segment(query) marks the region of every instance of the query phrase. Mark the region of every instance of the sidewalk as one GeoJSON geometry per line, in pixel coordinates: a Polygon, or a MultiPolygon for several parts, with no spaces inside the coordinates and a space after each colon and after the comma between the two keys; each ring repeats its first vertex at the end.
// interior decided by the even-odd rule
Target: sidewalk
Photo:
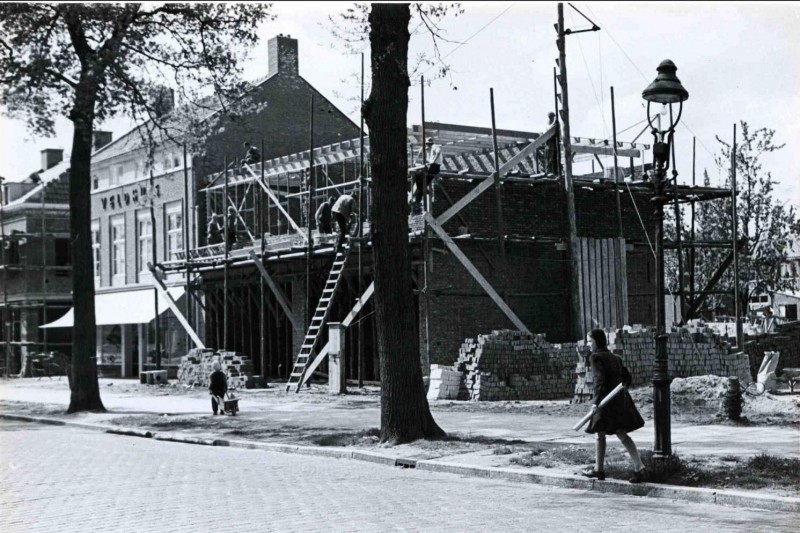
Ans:
{"type": "MultiPolygon", "coordinates": [[[[497,403],[434,401],[430,403],[436,423],[459,440],[434,443],[426,441],[391,447],[380,446],[367,430],[380,427],[379,392],[375,387],[344,396],[326,396],[324,388],[315,386],[299,394],[285,393],[279,383],[267,390],[238,390],[240,413],[235,417],[211,416],[209,395],[203,390],[172,386],[162,387],[142,385],[132,380],[100,379],[101,396],[108,413],[63,414],[70,400],[66,378],[0,380],[0,399],[3,415],[55,418],[72,423],[145,429],[161,438],[189,439],[204,443],[270,448],[299,453],[313,453],[395,464],[404,462],[423,468],[487,477],[500,475],[540,483],[636,494],[662,492],[673,497],[714,498],[703,491],[718,495],[725,491],[647,484],[634,486],[622,481],[594,482],[576,475],[578,466],[523,467],[509,463],[516,444],[533,443],[548,447],[574,445],[591,450],[594,436],[572,430],[572,426],[586,410],[586,406],[557,402],[509,402],[500,407],[497,403]],[[501,446],[512,447],[498,454],[501,446]]],[[[800,458],[800,429],[776,426],[691,425],[675,421],[673,416],[672,433],[673,451],[685,459],[698,458],[719,460],[765,454],[786,458],[800,458]]],[[[800,500],[779,491],[772,493],[773,509],[800,508],[800,500]]],[[[641,449],[650,449],[653,438],[652,420],[632,435],[641,449]]],[[[621,447],[615,439],[609,439],[609,451],[621,447]]],[[[747,506],[762,506],[745,497],[747,506]]]]}

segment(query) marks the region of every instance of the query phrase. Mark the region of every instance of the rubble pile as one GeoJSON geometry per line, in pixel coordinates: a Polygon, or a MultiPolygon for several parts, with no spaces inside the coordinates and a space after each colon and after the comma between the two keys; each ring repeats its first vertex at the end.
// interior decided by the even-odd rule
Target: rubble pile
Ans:
{"type": "Polygon", "coordinates": [[[241,353],[224,351],[216,352],[212,350],[195,348],[182,358],[178,371],[178,378],[181,383],[195,386],[208,387],[210,382],[210,376],[213,371],[213,361],[220,361],[221,369],[226,375],[229,389],[244,389],[252,374],[252,362],[241,353]]]}
{"type": "Polygon", "coordinates": [[[510,330],[496,330],[488,335],[480,335],[475,339],[466,339],[461,348],[454,368],[465,373],[464,382],[468,399],[485,401],[506,400],[538,400],[568,397],[574,388],[574,372],[577,345],[573,343],[560,345],[548,343],[542,335],[532,335],[510,330]]]}

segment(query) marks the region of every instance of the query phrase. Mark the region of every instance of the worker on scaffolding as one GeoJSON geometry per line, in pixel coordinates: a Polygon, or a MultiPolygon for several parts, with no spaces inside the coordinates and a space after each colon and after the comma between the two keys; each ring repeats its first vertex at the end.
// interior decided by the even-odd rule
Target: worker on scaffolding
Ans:
{"type": "Polygon", "coordinates": [[[207,244],[212,245],[221,244],[223,241],[223,230],[221,222],[222,215],[219,215],[212,212],[209,218],[207,229],[207,244]]]}
{"type": "Polygon", "coordinates": [[[237,230],[237,211],[234,206],[229,206],[227,220],[225,221],[226,231],[226,246],[228,251],[230,251],[236,243],[238,235],[237,230]]]}
{"type": "Polygon", "coordinates": [[[261,162],[261,155],[259,150],[248,142],[244,142],[243,146],[246,150],[245,157],[241,161],[241,166],[252,165],[261,162]]]}
{"type": "Polygon", "coordinates": [[[416,211],[420,210],[421,204],[426,188],[438,177],[443,161],[441,146],[435,143],[433,137],[428,137],[425,141],[425,147],[421,149],[413,162],[413,166],[410,170],[410,180],[413,181],[414,187],[411,204],[412,208],[416,211]]]}
{"type": "MultiPolygon", "coordinates": [[[[537,164],[540,172],[550,175],[557,175],[557,164],[558,144],[557,142],[558,136],[554,134],[547,141],[543,147],[538,149],[536,155],[537,164]]],[[[556,123],[556,114],[552,111],[548,113],[548,122],[547,129],[550,129],[556,123]]]]}
{"type": "Polygon", "coordinates": [[[355,202],[354,194],[346,194],[340,196],[333,205],[331,209],[332,215],[334,220],[337,224],[339,232],[336,243],[337,249],[344,244],[347,235],[349,231],[349,223],[355,202]]]}
{"type": "Polygon", "coordinates": [[[321,203],[315,215],[318,230],[320,234],[329,234],[333,233],[332,222],[332,206],[334,205],[335,199],[332,195],[328,199],[321,203]]]}

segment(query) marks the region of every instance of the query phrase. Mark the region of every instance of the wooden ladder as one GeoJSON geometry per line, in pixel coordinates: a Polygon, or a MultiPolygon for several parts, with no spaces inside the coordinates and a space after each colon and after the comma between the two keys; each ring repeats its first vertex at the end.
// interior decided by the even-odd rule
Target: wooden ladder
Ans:
{"type": "Polygon", "coordinates": [[[311,361],[314,350],[319,341],[323,329],[327,321],[331,306],[346,262],[349,254],[349,243],[345,243],[337,251],[335,258],[320,299],[307,331],[300,351],[296,359],[285,390],[289,392],[294,386],[294,392],[299,392],[307,367],[311,361]]]}

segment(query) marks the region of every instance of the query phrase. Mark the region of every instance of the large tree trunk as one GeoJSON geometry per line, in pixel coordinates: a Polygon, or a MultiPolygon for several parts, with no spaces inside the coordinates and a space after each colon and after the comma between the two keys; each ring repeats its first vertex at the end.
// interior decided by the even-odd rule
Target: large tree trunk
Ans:
{"type": "Polygon", "coordinates": [[[105,411],[99,392],[95,354],[96,348],[96,332],[94,279],[91,237],[90,187],[91,181],[91,158],[94,112],[94,90],[91,83],[81,83],[76,92],[76,103],[70,114],[74,129],[70,166],[69,195],[71,244],[73,275],[73,296],[74,316],[72,366],[70,383],[71,395],[68,413],[83,411],[105,411]]]}
{"type": "Polygon", "coordinates": [[[369,130],[374,205],[373,238],[375,301],[381,385],[381,438],[383,442],[404,443],[427,437],[439,437],[446,434],[433,420],[426,397],[423,383],[411,280],[411,267],[407,220],[409,211],[406,199],[407,165],[406,142],[406,123],[409,81],[407,70],[410,13],[408,4],[373,4],[369,18],[372,72],[372,90],[363,110],[369,130]]]}

